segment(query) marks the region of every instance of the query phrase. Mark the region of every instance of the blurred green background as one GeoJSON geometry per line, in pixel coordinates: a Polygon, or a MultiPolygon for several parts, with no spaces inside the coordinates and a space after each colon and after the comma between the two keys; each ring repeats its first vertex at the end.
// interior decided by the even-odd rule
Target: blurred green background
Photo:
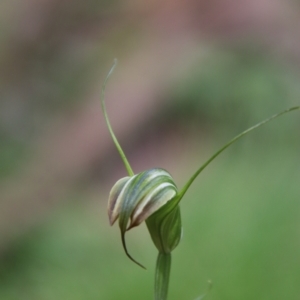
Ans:
{"type": "MultiPolygon", "coordinates": [[[[300,6],[298,1],[182,1],[115,1],[77,0],[17,1],[1,0],[0,8],[0,300],[152,299],[156,252],[144,224],[128,233],[129,252],[149,269],[145,272],[128,260],[123,252],[118,228],[108,226],[106,203],[111,186],[126,173],[106,129],[100,108],[99,97],[102,83],[115,57],[120,62],[108,85],[106,99],[111,122],[136,173],[155,166],[171,171],[180,188],[197,168],[215,151],[236,134],[275,113],[300,103],[300,54],[299,34],[300,6]]],[[[293,112],[259,129],[228,149],[201,174],[181,203],[184,235],[173,256],[169,299],[195,299],[207,289],[207,280],[214,282],[207,299],[287,299],[300,300],[300,134],[300,112],[293,112]]]]}

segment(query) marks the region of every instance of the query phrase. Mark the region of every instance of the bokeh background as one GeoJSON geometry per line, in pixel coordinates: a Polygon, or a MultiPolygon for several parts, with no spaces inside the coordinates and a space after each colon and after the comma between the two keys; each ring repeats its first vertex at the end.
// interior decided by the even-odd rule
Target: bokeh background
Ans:
{"type": "MultiPolygon", "coordinates": [[[[127,234],[130,253],[149,268],[145,272],[128,260],[123,251],[117,226],[110,228],[105,210],[110,187],[126,172],[110,138],[101,113],[99,99],[102,83],[115,57],[120,61],[108,85],[106,95],[107,107],[113,127],[135,171],[139,172],[152,167],[162,167],[171,172],[179,186],[217,149],[236,134],[268,116],[300,103],[300,2],[290,0],[229,0],[201,1],[189,0],[149,1],[51,0],[0,0],[0,300],[152,299],[154,271],[156,252],[144,225],[127,234]]],[[[212,280],[214,286],[207,299],[283,299],[300,300],[300,134],[300,114],[293,112],[252,133],[227,150],[202,173],[186,195],[181,205],[184,230],[183,240],[174,252],[169,299],[194,299],[207,290],[207,280],[212,280]]]]}

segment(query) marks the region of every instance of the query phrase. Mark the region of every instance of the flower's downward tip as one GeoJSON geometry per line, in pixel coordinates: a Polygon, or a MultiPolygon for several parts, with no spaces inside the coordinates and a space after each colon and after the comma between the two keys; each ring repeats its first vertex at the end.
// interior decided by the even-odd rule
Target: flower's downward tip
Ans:
{"type": "Polygon", "coordinates": [[[114,211],[113,211],[109,209],[108,208],[108,212],[109,222],[110,226],[113,226],[114,222],[115,223],[119,216],[119,214],[115,214],[114,211]]]}
{"type": "Polygon", "coordinates": [[[128,258],[142,268],[146,270],[146,267],[144,266],[140,263],[135,260],[129,253],[126,246],[125,237],[125,231],[124,233],[122,232],[121,234],[122,244],[125,252],[128,258]]]}
{"type": "Polygon", "coordinates": [[[109,222],[110,226],[114,226],[112,225],[116,222],[110,218],[109,217],[109,222]]]}

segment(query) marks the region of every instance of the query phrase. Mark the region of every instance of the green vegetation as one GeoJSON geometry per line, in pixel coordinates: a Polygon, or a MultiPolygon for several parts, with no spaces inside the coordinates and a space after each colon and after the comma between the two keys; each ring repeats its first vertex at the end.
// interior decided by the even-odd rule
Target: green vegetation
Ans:
{"type": "MultiPolygon", "coordinates": [[[[119,178],[156,167],[167,169],[181,192],[190,176],[218,149],[233,137],[254,124],[287,108],[300,105],[300,76],[298,35],[299,6],[291,1],[280,1],[274,6],[263,6],[245,1],[221,5],[217,2],[168,1],[164,3],[143,1],[16,1],[2,0],[0,7],[0,288],[0,300],[84,300],[153,299],[156,253],[165,246],[158,237],[155,248],[145,223],[126,233],[127,252],[148,269],[143,271],[125,256],[117,226],[111,228],[107,216],[107,202],[110,189],[119,178]],[[117,136],[132,166],[126,165],[127,173],[107,132],[98,99],[105,71],[114,56],[119,58],[120,65],[112,81],[107,95],[109,115],[117,136]]],[[[168,300],[198,300],[213,285],[205,300],[300,300],[300,190],[299,186],[300,170],[300,111],[284,116],[239,140],[198,176],[185,194],[180,206],[184,237],[173,252],[168,300]]],[[[172,240],[171,246],[177,246],[178,235],[172,240]]],[[[158,266],[167,269],[168,259],[158,266]]],[[[158,288],[168,281],[158,280],[158,288]]]]}
{"type": "MultiPolygon", "coordinates": [[[[202,174],[199,178],[199,184],[194,185],[187,194],[182,209],[182,217],[184,221],[184,236],[179,246],[174,252],[169,297],[171,299],[194,299],[206,289],[208,279],[213,280],[213,288],[207,299],[246,299],[297,299],[300,292],[299,277],[300,264],[299,259],[300,243],[299,245],[300,212],[299,189],[300,165],[298,150],[285,145],[277,146],[274,141],[272,154],[260,147],[232,156],[231,151],[212,166],[212,170],[202,174]]],[[[135,229],[134,234],[129,234],[130,248],[135,256],[148,266],[148,272],[136,267],[123,255],[117,231],[110,228],[106,218],[106,195],[102,195],[98,211],[79,205],[72,204],[53,215],[38,231],[28,234],[16,247],[16,251],[9,249],[9,257],[2,261],[1,276],[0,299],[45,299],[49,300],[82,299],[152,299],[152,285],[156,252],[145,229],[135,229]],[[99,229],[99,216],[102,224],[99,229]]],[[[279,121],[283,123],[287,122],[287,118],[279,121]]],[[[198,164],[197,157],[192,159],[198,164]]]]}
{"type": "MultiPolygon", "coordinates": [[[[181,210],[184,228],[183,240],[174,251],[169,290],[169,299],[195,299],[207,290],[207,280],[213,281],[213,288],[206,299],[238,299],[297,299],[300,292],[299,234],[300,222],[299,180],[300,176],[299,144],[299,114],[289,114],[248,136],[229,149],[200,176],[187,192],[181,210]]],[[[86,299],[152,299],[153,289],[154,268],[157,252],[144,225],[128,233],[129,252],[148,268],[145,272],[133,265],[124,255],[120,246],[119,233],[111,229],[108,223],[106,210],[109,187],[103,185],[97,203],[92,204],[87,195],[76,190],[67,205],[52,212],[42,224],[30,230],[13,244],[3,245],[0,262],[0,299],[8,300],[29,299],[45,300],[86,299]]],[[[193,148],[185,169],[181,169],[182,176],[179,181],[184,182],[189,174],[197,170],[188,166],[199,166],[207,159],[206,155],[246,128],[271,114],[299,103],[297,88],[293,81],[296,77],[267,62],[253,59],[252,63],[237,62],[237,65],[221,57],[214,67],[211,63],[199,72],[192,71],[190,76],[169,93],[170,105],[165,107],[153,128],[176,125],[196,133],[193,139],[202,141],[197,150],[193,148]]],[[[16,171],[26,157],[28,144],[12,142],[10,137],[4,136],[0,153],[1,177],[5,178],[16,171]]]]}

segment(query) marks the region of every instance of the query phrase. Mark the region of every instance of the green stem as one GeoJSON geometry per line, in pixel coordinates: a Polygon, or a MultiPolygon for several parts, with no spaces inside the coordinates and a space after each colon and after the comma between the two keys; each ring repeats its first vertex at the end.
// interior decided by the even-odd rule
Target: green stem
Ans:
{"type": "Polygon", "coordinates": [[[102,109],[105,119],[105,120],[111,136],[118,151],[122,159],[129,176],[133,176],[135,174],[134,173],[126,157],[124,152],[121,147],[112,129],[106,110],[105,103],[104,98],[105,100],[105,90],[107,82],[109,78],[113,72],[116,66],[117,62],[116,58],[114,61],[114,63],[109,72],[106,78],[102,87],[101,100],[102,109]]]}
{"type": "Polygon", "coordinates": [[[166,300],[167,298],[169,281],[171,265],[171,253],[167,253],[159,252],[158,255],[156,265],[155,280],[155,284],[154,299],[157,300],[166,300]]]}
{"type": "Polygon", "coordinates": [[[185,185],[179,193],[177,202],[179,202],[186,192],[190,186],[197,177],[213,160],[227,148],[232,144],[242,137],[250,132],[255,129],[276,118],[286,113],[291,112],[291,111],[300,109],[300,106],[296,106],[298,107],[293,107],[274,115],[267,119],[249,128],[238,135],[231,140],[227,143],[210,157],[192,176],[185,185]]]}

